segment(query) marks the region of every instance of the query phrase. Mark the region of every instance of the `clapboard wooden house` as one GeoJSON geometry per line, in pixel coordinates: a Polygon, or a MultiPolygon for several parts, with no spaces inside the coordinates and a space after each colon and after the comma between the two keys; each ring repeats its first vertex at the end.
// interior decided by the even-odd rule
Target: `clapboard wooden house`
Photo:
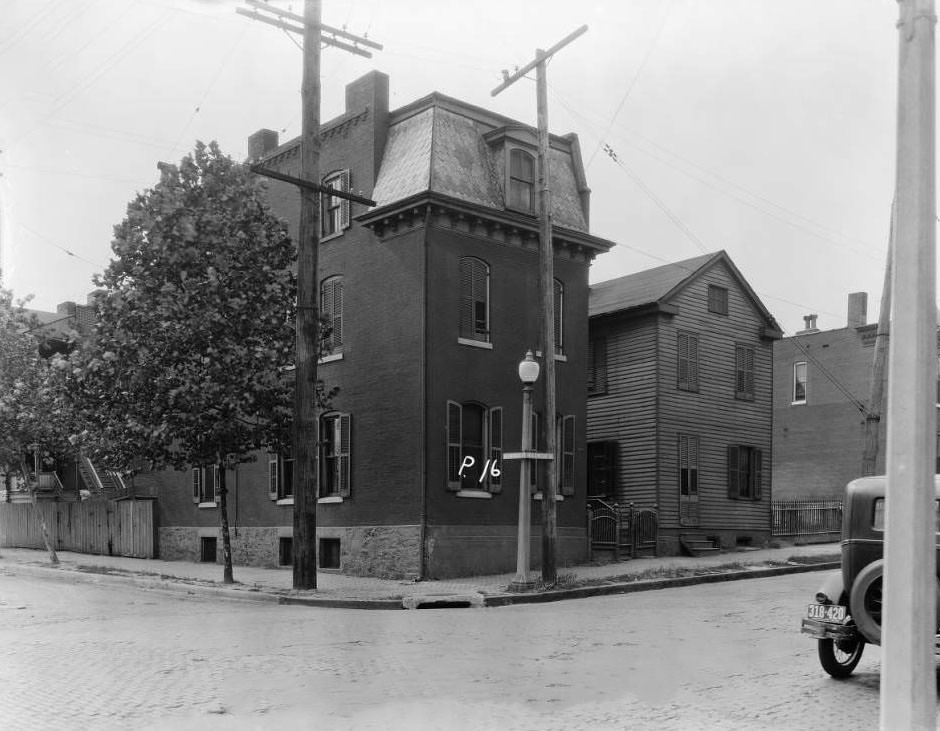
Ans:
{"type": "Polygon", "coordinates": [[[592,285],[589,304],[588,404],[587,412],[588,494],[622,506],[632,503],[638,508],[655,508],[659,520],[658,553],[679,554],[684,544],[710,538],[715,546],[758,545],[770,538],[773,342],[781,337],[781,329],[725,252],[721,251],[592,285]]]}

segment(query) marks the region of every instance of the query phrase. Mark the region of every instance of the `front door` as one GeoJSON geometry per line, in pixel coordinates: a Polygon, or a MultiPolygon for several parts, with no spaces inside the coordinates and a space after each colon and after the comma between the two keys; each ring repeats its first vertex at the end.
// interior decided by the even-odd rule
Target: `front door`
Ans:
{"type": "Polygon", "coordinates": [[[686,527],[697,527],[699,522],[698,456],[699,452],[699,441],[697,436],[681,434],[678,437],[678,467],[679,509],[680,525],[686,527]]]}

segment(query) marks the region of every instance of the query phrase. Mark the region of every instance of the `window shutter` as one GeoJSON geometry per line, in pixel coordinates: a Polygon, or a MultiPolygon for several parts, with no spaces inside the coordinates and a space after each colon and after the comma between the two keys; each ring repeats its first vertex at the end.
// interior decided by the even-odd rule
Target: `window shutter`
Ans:
{"type": "Polygon", "coordinates": [[[688,438],[680,434],[678,437],[678,479],[680,495],[687,495],[689,491],[687,466],[688,468],[688,438]]]}
{"type": "MultiPolygon", "coordinates": [[[[349,228],[350,224],[350,201],[345,198],[341,200],[341,229],[349,228]]],[[[351,183],[350,170],[342,170],[338,187],[342,192],[350,192],[351,183]]]]}
{"type": "Polygon", "coordinates": [[[333,345],[334,349],[340,349],[343,344],[343,281],[342,277],[337,277],[333,279],[332,294],[332,337],[333,345]]]}
{"type": "Polygon", "coordinates": [[[699,446],[699,441],[698,437],[687,437],[688,447],[688,468],[689,472],[688,483],[690,495],[697,495],[698,491],[699,446]]]}
{"type": "Polygon", "coordinates": [[[489,341],[487,269],[486,265],[479,261],[471,260],[472,282],[471,296],[473,303],[473,336],[489,341]]]}
{"type": "Polygon", "coordinates": [[[472,338],[474,333],[473,322],[473,312],[474,308],[472,296],[472,260],[464,258],[460,262],[460,302],[459,335],[466,338],[472,338]]]}
{"type": "Polygon", "coordinates": [[[561,494],[565,496],[574,495],[575,491],[575,415],[564,416],[562,423],[562,430],[561,441],[562,445],[561,484],[561,494]]]}
{"type": "MultiPolygon", "coordinates": [[[[530,437],[530,443],[525,448],[530,450],[537,451],[541,448],[542,441],[539,429],[539,413],[533,410],[531,414],[530,437]]],[[[530,492],[533,494],[538,491],[538,479],[543,463],[540,461],[532,461],[530,464],[530,492]]]]}
{"type": "Polygon", "coordinates": [[[762,451],[759,449],[753,449],[753,460],[752,462],[754,471],[753,482],[753,498],[757,500],[761,499],[762,495],[762,451]]]}
{"type": "Polygon", "coordinates": [[[461,451],[462,437],[461,433],[462,415],[462,406],[456,402],[447,401],[447,422],[446,429],[447,451],[447,489],[455,491],[460,489],[460,480],[459,473],[462,457],[461,451]]]}
{"type": "Polygon", "coordinates": [[[677,381],[678,387],[684,389],[689,387],[689,336],[684,333],[679,333],[677,337],[677,381]]]}
{"type": "MultiPolygon", "coordinates": [[[[213,498],[216,503],[220,503],[220,469],[218,465],[206,468],[207,473],[211,470],[213,490],[213,498]]],[[[208,474],[207,475],[208,480],[208,474]]]]}
{"type": "Polygon", "coordinates": [[[339,493],[340,497],[351,497],[351,477],[350,473],[351,463],[350,459],[351,449],[351,414],[341,414],[335,421],[337,432],[335,439],[337,454],[339,493]]]}
{"type": "Polygon", "coordinates": [[[553,323],[554,343],[554,349],[556,354],[563,354],[563,310],[564,298],[563,294],[564,290],[563,285],[557,278],[553,283],[554,313],[553,323]]]}
{"type": "Polygon", "coordinates": [[[278,496],[278,458],[276,454],[269,455],[268,468],[268,495],[270,500],[276,500],[278,496]]]}
{"type": "Polygon", "coordinates": [[[728,446],[727,451],[728,487],[728,498],[737,498],[739,495],[739,487],[738,480],[739,476],[738,465],[738,446],[728,446]]]}
{"type": "Polygon", "coordinates": [[[501,474],[503,469],[502,452],[502,407],[494,407],[489,410],[489,430],[490,444],[489,457],[491,461],[489,485],[492,493],[499,493],[502,489],[501,474]],[[500,476],[494,476],[492,472],[493,466],[500,472],[500,476]]]}
{"type": "MultiPolygon", "coordinates": [[[[333,278],[322,281],[320,289],[320,313],[330,321],[330,325],[332,325],[334,307],[333,294],[333,278]]],[[[329,354],[333,347],[335,333],[332,330],[327,337],[323,339],[321,355],[329,354]]]]}
{"type": "Polygon", "coordinates": [[[201,495],[201,472],[200,468],[193,468],[192,472],[193,490],[192,501],[199,504],[201,495]]]}
{"type": "Polygon", "coordinates": [[[696,336],[692,335],[688,335],[688,386],[690,390],[698,390],[698,340],[696,336]]]}

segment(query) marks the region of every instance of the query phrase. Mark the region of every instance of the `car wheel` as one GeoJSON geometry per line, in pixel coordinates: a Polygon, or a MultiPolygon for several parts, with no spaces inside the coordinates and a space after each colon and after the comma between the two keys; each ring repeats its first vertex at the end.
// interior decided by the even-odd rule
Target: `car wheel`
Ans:
{"type": "Polygon", "coordinates": [[[841,679],[849,677],[857,666],[863,654],[865,641],[859,637],[853,640],[836,641],[831,639],[819,639],[817,648],[819,659],[822,667],[832,678],[841,679]]]}
{"type": "Polygon", "coordinates": [[[876,644],[880,644],[881,636],[883,560],[877,560],[864,567],[857,576],[851,588],[849,599],[849,605],[852,617],[861,633],[867,641],[876,644]]]}
{"type": "MultiPolygon", "coordinates": [[[[884,562],[882,558],[865,566],[858,574],[852,586],[849,598],[849,604],[851,615],[864,638],[871,643],[880,645],[882,629],[882,593],[884,562]]],[[[937,600],[937,609],[936,626],[940,628],[940,582],[936,582],[937,600]]]]}

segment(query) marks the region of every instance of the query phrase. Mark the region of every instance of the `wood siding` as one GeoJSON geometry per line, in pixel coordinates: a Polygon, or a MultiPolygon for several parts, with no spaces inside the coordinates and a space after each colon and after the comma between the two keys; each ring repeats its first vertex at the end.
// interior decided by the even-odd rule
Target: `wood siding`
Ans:
{"type": "Polygon", "coordinates": [[[0,504],[0,546],[44,549],[37,509],[42,512],[54,549],[85,553],[148,558],[156,558],[155,500],[123,500],[112,502],[40,502],[37,507],[30,503],[0,504]]]}
{"type": "Polygon", "coordinates": [[[724,262],[718,260],[665,302],[679,311],[674,315],[663,313],[631,317],[629,312],[595,317],[590,320],[590,336],[607,338],[607,393],[588,397],[588,442],[616,441],[615,498],[618,502],[633,502],[639,507],[658,507],[660,529],[681,530],[679,515],[678,434],[685,434],[699,438],[699,523],[689,531],[770,532],[772,441],[773,341],[760,337],[769,323],[724,262]],[[728,497],[727,446],[744,444],[761,450],[763,461],[762,487],[760,500],[733,499],[728,497]],[[697,335],[698,385],[696,392],[677,388],[678,332],[697,335]],[[753,349],[753,400],[736,397],[736,345],[753,349]],[[728,289],[728,315],[708,312],[708,285],[716,285],[728,289]]]}

